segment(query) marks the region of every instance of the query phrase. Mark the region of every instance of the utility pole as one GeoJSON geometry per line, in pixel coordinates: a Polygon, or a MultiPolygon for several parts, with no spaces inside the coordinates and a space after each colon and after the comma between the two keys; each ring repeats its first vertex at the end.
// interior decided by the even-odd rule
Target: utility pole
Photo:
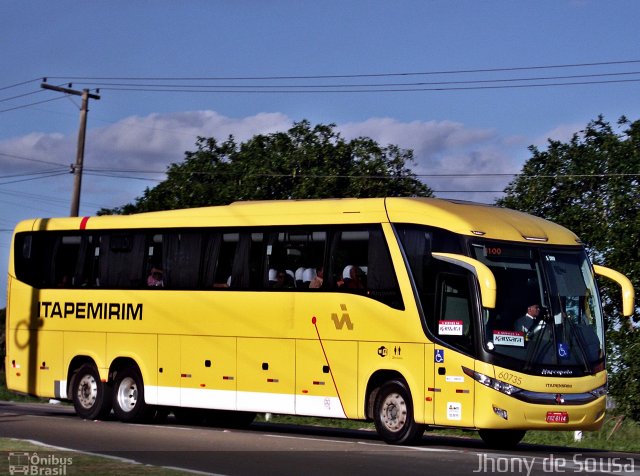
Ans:
{"type": "Polygon", "coordinates": [[[76,218],[79,214],[79,208],[83,166],[88,106],[89,99],[100,100],[100,95],[90,93],[88,89],[83,89],[82,91],[70,89],[72,85],[67,88],[51,85],[45,82],[41,83],[41,88],[60,92],[71,95],[82,96],[82,103],[80,111],[80,121],[77,145],[77,152],[75,165],[71,164],[71,169],[74,174],[74,186],[72,198],[70,216],[76,218]]]}

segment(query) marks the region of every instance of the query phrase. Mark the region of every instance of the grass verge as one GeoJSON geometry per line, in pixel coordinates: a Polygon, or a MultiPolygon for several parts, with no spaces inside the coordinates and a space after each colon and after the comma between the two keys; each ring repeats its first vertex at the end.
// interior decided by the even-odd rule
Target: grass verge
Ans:
{"type": "MultiPolygon", "coordinates": [[[[613,432],[617,419],[613,416],[608,416],[602,429],[598,431],[583,432],[581,441],[575,441],[575,431],[529,431],[522,442],[526,443],[554,446],[600,450],[640,453],[640,425],[628,419],[623,420],[619,428],[613,432]]],[[[338,428],[374,430],[374,424],[366,422],[347,420],[304,417],[299,417],[287,415],[271,415],[268,422],[287,424],[307,425],[338,428]]],[[[435,430],[432,435],[454,436],[480,439],[476,431],[452,430],[435,430]]],[[[260,415],[256,421],[265,421],[264,415],[260,415]]]]}
{"type": "Polygon", "coordinates": [[[47,474],[70,475],[92,474],[101,476],[120,475],[124,474],[133,476],[144,475],[175,476],[190,473],[177,470],[141,464],[130,461],[65,450],[35,443],[30,441],[4,438],[0,438],[0,455],[4,455],[4,458],[0,456],[0,474],[47,474]]]}

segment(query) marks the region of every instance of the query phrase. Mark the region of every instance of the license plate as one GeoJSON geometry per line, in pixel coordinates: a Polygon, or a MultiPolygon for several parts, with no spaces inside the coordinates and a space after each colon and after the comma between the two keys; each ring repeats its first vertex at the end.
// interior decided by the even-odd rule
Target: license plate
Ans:
{"type": "Polygon", "coordinates": [[[546,422],[549,423],[568,423],[569,419],[568,414],[567,412],[547,412],[546,417],[546,422]]]}

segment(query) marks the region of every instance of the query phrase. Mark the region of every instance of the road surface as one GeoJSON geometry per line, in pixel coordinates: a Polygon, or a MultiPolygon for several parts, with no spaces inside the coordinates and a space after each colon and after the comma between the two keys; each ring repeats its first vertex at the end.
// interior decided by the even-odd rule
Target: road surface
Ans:
{"type": "Polygon", "coordinates": [[[512,452],[489,450],[477,439],[439,436],[437,432],[427,432],[419,446],[412,447],[390,446],[379,440],[374,432],[363,430],[342,430],[302,426],[255,423],[242,431],[203,426],[185,426],[170,422],[161,425],[125,424],[114,420],[102,421],[88,421],[77,418],[71,406],[0,402],[0,437],[26,439],[80,451],[119,457],[147,464],[209,474],[236,476],[251,475],[351,475],[385,475],[394,476],[429,475],[519,474],[532,475],[555,474],[640,474],[640,455],[532,445],[522,445],[512,452]]]}

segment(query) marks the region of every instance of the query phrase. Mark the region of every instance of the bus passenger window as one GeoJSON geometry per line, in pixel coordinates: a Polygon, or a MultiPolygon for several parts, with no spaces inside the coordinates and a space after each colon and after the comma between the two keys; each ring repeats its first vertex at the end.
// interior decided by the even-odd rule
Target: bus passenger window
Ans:
{"type": "Polygon", "coordinates": [[[368,226],[360,228],[351,228],[339,231],[334,236],[332,245],[331,278],[334,289],[364,295],[398,309],[404,309],[403,302],[387,245],[382,229],[378,226],[368,226]]]}
{"type": "Polygon", "coordinates": [[[275,230],[269,234],[268,242],[265,248],[266,260],[265,268],[272,275],[268,277],[268,289],[281,290],[319,290],[323,288],[323,277],[326,236],[326,231],[301,228],[289,228],[287,229],[275,230]]]}
{"type": "Polygon", "coordinates": [[[188,231],[183,231],[164,234],[162,241],[162,262],[164,265],[164,269],[160,268],[162,286],[172,289],[182,289],[187,290],[198,289],[200,286],[200,274],[201,264],[206,261],[202,258],[203,246],[203,234],[200,232],[188,231]]]}
{"type": "Polygon", "coordinates": [[[53,255],[52,281],[51,286],[61,288],[70,287],[87,287],[92,285],[91,279],[93,264],[91,257],[94,249],[92,245],[93,241],[93,237],[86,235],[62,235],[57,241],[53,255]]]}
{"type": "MultiPolygon", "coordinates": [[[[261,289],[263,285],[262,281],[264,233],[254,232],[242,232],[234,234],[232,233],[223,235],[223,248],[226,240],[233,244],[233,239],[237,239],[233,247],[230,278],[224,278],[230,288],[242,290],[255,289],[261,289]]],[[[219,279],[223,279],[223,270],[216,270],[216,284],[219,279]]],[[[221,259],[224,254],[224,249],[221,253],[221,259]]],[[[225,257],[225,266],[228,262],[225,257]]]]}
{"type": "Polygon", "coordinates": [[[222,289],[232,287],[232,270],[235,251],[239,241],[239,233],[222,233],[219,245],[219,251],[217,255],[217,261],[215,267],[213,286],[215,288],[222,289]]]}
{"type": "Polygon", "coordinates": [[[107,288],[125,289],[145,287],[147,278],[145,267],[146,236],[140,233],[135,234],[108,234],[100,236],[100,248],[99,275],[97,279],[100,286],[107,288]]]}

